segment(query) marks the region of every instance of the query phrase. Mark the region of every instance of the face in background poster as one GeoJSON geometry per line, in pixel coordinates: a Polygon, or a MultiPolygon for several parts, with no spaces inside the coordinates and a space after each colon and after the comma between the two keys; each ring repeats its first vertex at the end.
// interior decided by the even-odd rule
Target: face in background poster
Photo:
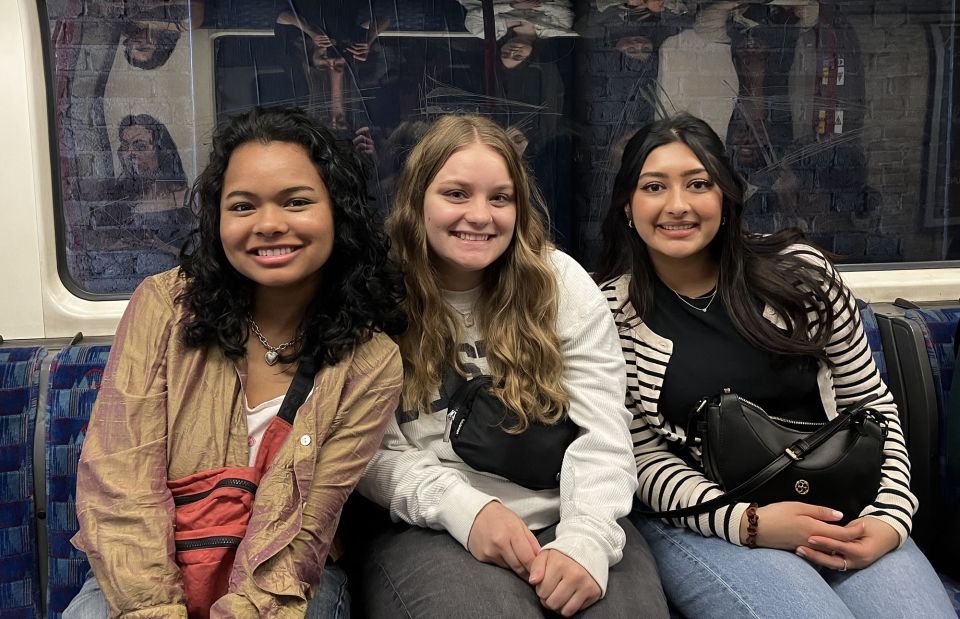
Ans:
{"type": "Polygon", "coordinates": [[[190,80],[190,9],[188,2],[81,2],[63,1],[56,16],[51,12],[51,41],[56,59],[57,129],[60,151],[60,182],[65,259],[75,287],[89,293],[123,293],[131,291],[145,276],[174,267],[179,248],[194,223],[185,202],[190,174],[196,170],[190,80]]]}

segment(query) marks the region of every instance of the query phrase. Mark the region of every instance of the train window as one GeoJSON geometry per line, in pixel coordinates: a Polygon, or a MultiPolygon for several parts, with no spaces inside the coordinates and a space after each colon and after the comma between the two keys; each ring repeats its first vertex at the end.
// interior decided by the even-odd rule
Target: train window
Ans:
{"type": "Polygon", "coordinates": [[[403,0],[52,0],[45,3],[59,197],[56,210],[61,278],[76,295],[91,298],[126,297],[145,276],[171,267],[194,221],[186,200],[190,184],[205,161],[211,133],[225,118],[256,105],[292,104],[303,106],[367,155],[371,171],[369,191],[379,212],[386,211],[403,158],[431,118],[444,113],[468,111],[492,116],[510,130],[544,190],[558,244],[589,265],[595,260],[598,231],[623,145],[637,127],[659,116],[684,109],[706,118],[719,133],[750,187],[745,222],[759,233],[793,225],[849,263],[927,263],[960,257],[960,165],[956,159],[958,95],[953,4],[945,1],[832,3],[803,0],[705,2],[658,0],[403,0]]]}

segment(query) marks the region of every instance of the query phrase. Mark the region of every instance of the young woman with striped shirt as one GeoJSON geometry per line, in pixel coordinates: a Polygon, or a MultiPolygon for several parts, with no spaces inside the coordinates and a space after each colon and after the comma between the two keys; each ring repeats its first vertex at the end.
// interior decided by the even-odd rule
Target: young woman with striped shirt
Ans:
{"type": "Polygon", "coordinates": [[[745,186],[726,156],[722,141],[704,121],[683,113],[645,126],[627,143],[603,227],[603,252],[598,278],[615,315],[627,364],[627,405],[634,415],[631,427],[639,479],[638,498],[647,507],[661,511],[697,505],[722,494],[721,488],[703,475],[699,449],[683,446],[688,412],[696,401],[727,388],[768,410],[797,421],[823,422],[870,393],[889,425],[883,448],[882,478],[874,501],[841,527],[842,514],[823,506],[787,501],[758,506],[738,502],[700,515],[669,521],[633,517],[655,554],[668,599],[688,617],[776,616],[954,616],[933,569],[908,535],[918,502],[910,490],[910,464],[895,404],[872,359],[853,297],[828,259],[793,230],[764,236],[745,233],[741,221],[745,186]]]}

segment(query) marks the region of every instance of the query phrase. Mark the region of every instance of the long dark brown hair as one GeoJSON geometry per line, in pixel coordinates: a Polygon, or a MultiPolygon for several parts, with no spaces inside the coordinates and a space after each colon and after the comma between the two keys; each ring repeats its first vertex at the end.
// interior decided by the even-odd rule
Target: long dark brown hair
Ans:
{"type": "Polygon", "coordinates": [[[786,251],[788,247],[804,242],[802,233],[794,228],[767,235],[748,234],[743,228],[742,216],[745,184],[728,159],[722,141],[706,122],[689,114],[683,113],[648,124],[639,130],[626,144],[607,213],[602,225],[602,249],[596,280],[602,283],[627,273],[631,275],[627,296],[634,313],[623,317],[643,320],[652,308],[655,272],[646,245],[634,229],[628,227],[625,212],[635,191],[644,162],[654,149],[672,143],[683,143],[695,154],[723,195],[722,208],[723,223],[709,248],[719,265],[718,293],[737,331],[756,348],[783,355],[808,355],[826,360],[825,349],[833,332],[830,327],[837,315],[836,303],[841,296],[843,303],[850,303],[849,294],[825,255],[812,247],[786,251]],[[775,325],[761,315],[764,304],[773,309],[785,322],[783,329],[775,325]]]}

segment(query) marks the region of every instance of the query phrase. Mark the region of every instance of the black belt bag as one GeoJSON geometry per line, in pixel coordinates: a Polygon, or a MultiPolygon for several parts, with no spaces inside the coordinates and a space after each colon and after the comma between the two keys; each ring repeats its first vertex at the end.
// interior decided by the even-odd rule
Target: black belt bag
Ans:
{"type": "Polygon", "coordinates": [[[883,443],[888,429],[882,413],[866,405],[880,396],[873,393],[840,413],[831,421],[821,424],[794,421],[770,416],[760,407],[726,389],[722,394],[702,400],[691,414],[686,441],[689,446],[696,436],[701,436],[703,466],[706,477],[717,483],[726,493],[696,506],[668,511],[640,511],[641,515],[678,518],[701,514],[738,501],[765,504],[792,500],[829,507],[844,513],[843,524],[857,517],[862,510],[874,500],[880,486],[883,443]]]}
{"type": "Polygon", "coordinates": [[[496,474],[524,487],[535,490],[558,489],[563,458],[567,448],[580,430],[567,416],[551,426],[531,421],[523,433],[511,434],[504,430],[517,422],[519,416],[489,391],[493,379],[487,375],[481,375],[469,380],[464,379],[454,368],[447,366],[444,372],[442,388],[448,400],[447,426],[453,450],[466,464],[479,471],[496,474]]]}

